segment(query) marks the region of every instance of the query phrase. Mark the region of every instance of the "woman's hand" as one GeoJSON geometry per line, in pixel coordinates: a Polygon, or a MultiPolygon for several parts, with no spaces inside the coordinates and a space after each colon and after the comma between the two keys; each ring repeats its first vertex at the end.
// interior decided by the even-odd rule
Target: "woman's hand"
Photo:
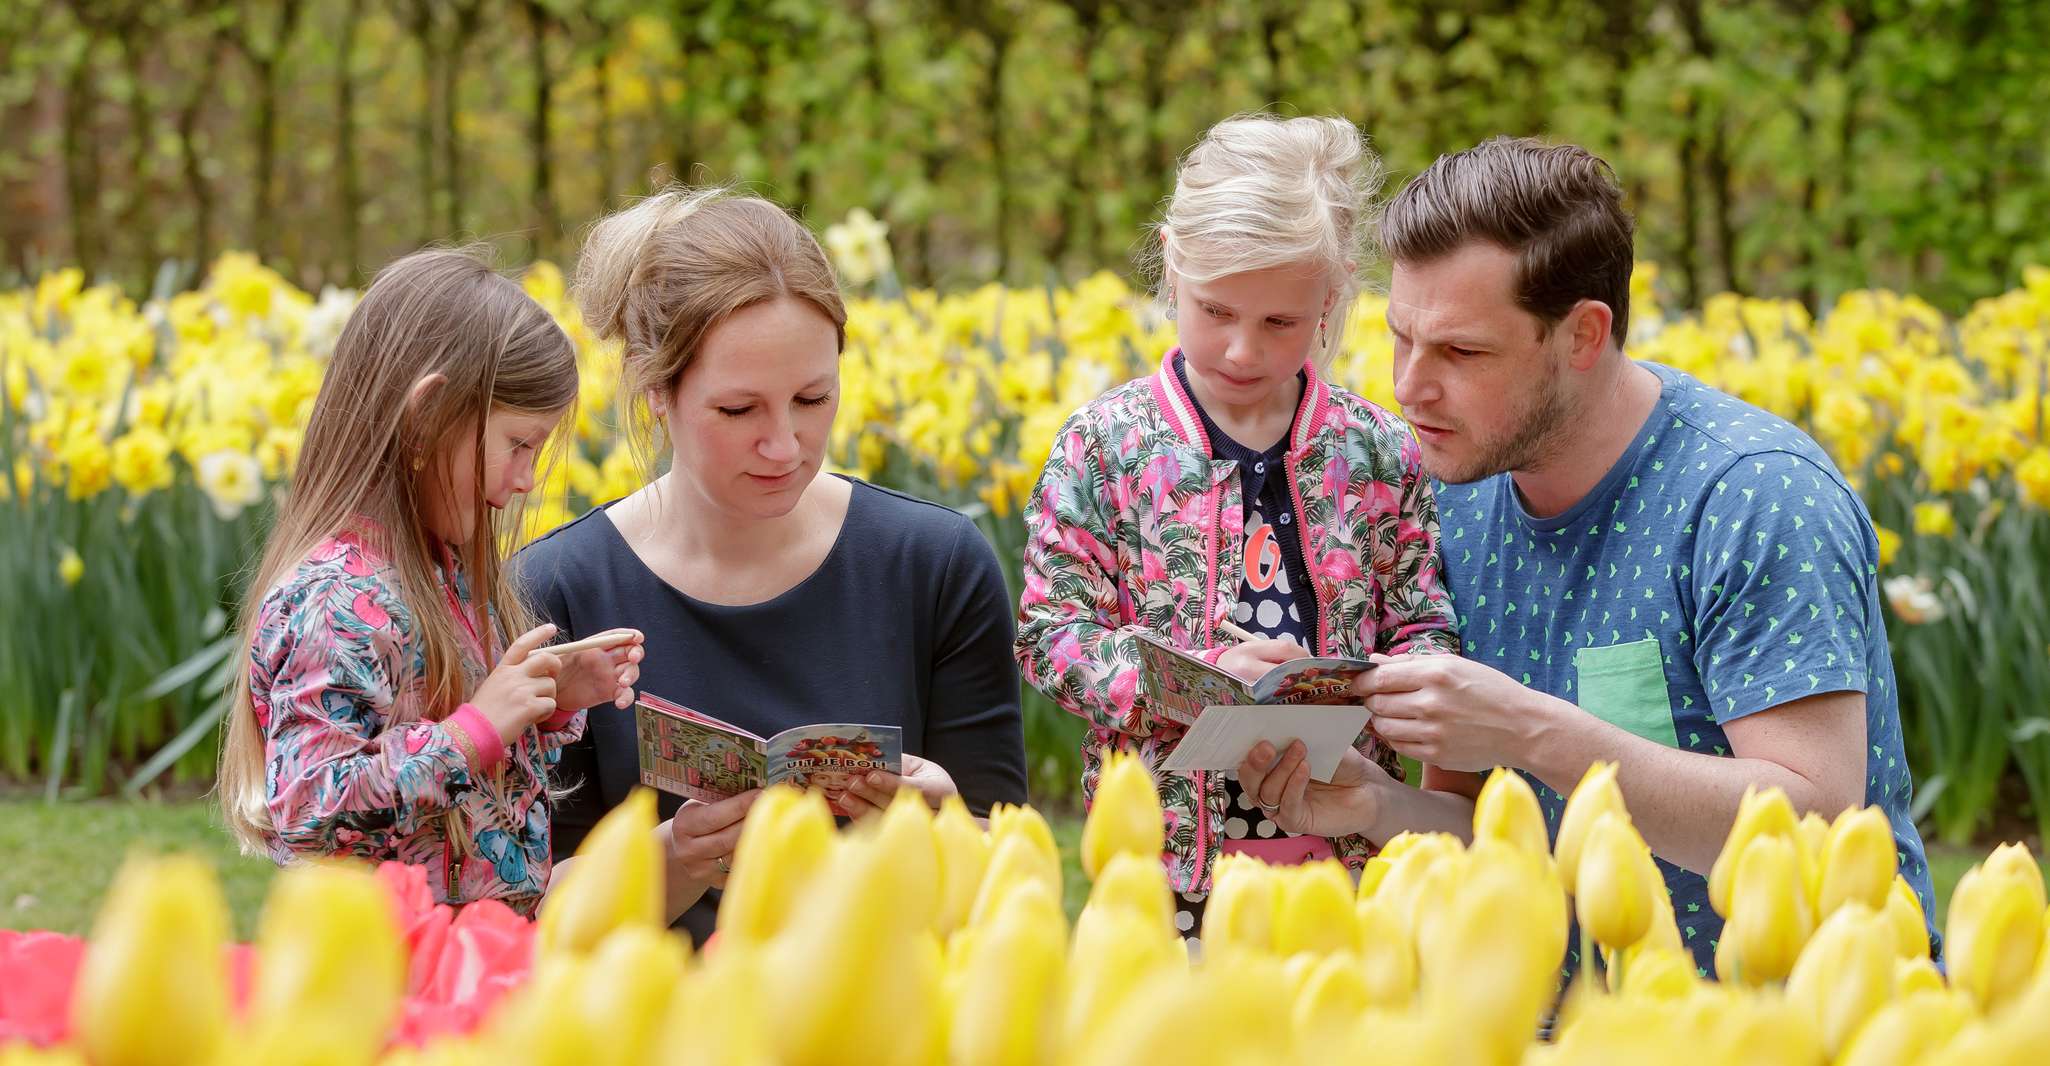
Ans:
{"type": "Polygon", "coordinates": [[[856,778],[839,802],[850,817],[858,819],[885,809],[902,788],[911,788],[919,792],[930,806],[936,809],[947,796],[958,794],[957,787],[949,774],[937,763],[908,754],[904,756],[904,773],[900,775],[881,771],[874,771],[856,778]]]}
{"type": "Polygon", "coordinates": [[[1347,749],[1330,782],[1311,781],[1305,746],[1299,741],[1292,741],[1278,759],[1271,744],[1263,740],[1250,751],[1237,770],[1241,787],[1261,808],[1264,814],[1285,832],[1330,837],[1346,836],[1365,832],[1378,814],[1378,788],[1396,784],[1389,775],[1355,749],[1347,749]]]}
{"type": "Polygon", "coordinates": [[[761,789],[752,789],[712,803],[687,801],[669,822],[668,866],[672,881],[679,880],[723,888],[731,869],[731,861],[748,811],[761,794],[761,789]]]}
{"type": "Polygon", "coordinates": [[[1216,665],[1248,683],[1256,681],[1276,665],[1310,656],[1309,650],[1295,641],[1264,639],[1243,642],[1226,650],[1217,661],[1216,665]]]}
{"type": "Polygon", "coordinates": [[[511,745],[529,728],[553,715],[557,708],[557,679],[562,666],[561,658],[539,649],[558,632],[553,624],[544,624],[522,635],[509,646],[499,664],[482,683],[469,701],[492,725],[503,743],[511,745]]]}
{"type": "Polygon", "coordinates": [[[630,708],[634,699],[633,686],[638,680],[641,662],[645,656],[644,635],[636,631],[630,642],[607,649],[589,649],[562,657],[562,666],[557,678],[557,701],[561,708],[579,710],[608,703],[620,709],[630,708]]]}

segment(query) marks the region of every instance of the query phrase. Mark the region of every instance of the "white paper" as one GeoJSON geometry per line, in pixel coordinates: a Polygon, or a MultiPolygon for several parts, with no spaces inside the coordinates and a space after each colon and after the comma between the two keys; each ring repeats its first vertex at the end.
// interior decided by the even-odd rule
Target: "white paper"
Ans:
{"type": "Polygon", "coordinates": [[[1207,706],[1167,759],[1164,769],[1174,773],[1201,770],[1235,770],[1261,739],[1270,742],[1278,753],[1294,739],[1304,742],[1312,779],[1329,782],[1346,751],[1363,732],[1372,714],[1362,705],[1299,705],[1207,706]]]}

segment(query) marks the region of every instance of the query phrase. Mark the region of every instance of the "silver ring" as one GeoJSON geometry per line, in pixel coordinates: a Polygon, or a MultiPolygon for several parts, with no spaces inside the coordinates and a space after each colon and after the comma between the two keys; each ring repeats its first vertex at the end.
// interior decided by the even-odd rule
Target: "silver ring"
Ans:
{"type": "Polygon", "coordinates": [[[1258,804],[1260,810],[1270,818],[1278,814],[1278,806],[1268,806],[1264,804],[1258,804]]]}

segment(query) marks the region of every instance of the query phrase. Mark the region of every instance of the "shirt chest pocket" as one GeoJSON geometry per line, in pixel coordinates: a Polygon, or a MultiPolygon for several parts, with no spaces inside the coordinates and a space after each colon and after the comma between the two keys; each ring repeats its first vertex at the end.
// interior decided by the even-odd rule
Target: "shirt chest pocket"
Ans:
{"type": "Polygon", "coordinates": [[[1574,654],[1580,708],[1631,733],[1669,747],[1678,747],[1660,643],[1654,638],[1604,647],[1582,647],[1574,654]]]}

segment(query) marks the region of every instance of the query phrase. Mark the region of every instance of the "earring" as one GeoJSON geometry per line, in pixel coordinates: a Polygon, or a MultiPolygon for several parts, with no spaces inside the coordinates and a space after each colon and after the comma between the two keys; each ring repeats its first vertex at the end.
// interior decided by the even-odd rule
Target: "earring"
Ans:
{"type": "Polygon", "coordinates": [[[1177,307],[1174,287],[1170,285],[1166,293],[1167,305],[1164,317],[1171,321],[1176,320],[1177,316],[1177,307]]]}
{"type": "Polygon", "coordinates": [[[417,472],[424,469],[424,459],[417,455],[411,461],[411,468],[417,472]]]}
{"type": "Polygon", "coordinates": [[[1328,347],[1327,319],[1320,316],[1319,325],[1319,347],[1322,348],[1328,347]]]}

